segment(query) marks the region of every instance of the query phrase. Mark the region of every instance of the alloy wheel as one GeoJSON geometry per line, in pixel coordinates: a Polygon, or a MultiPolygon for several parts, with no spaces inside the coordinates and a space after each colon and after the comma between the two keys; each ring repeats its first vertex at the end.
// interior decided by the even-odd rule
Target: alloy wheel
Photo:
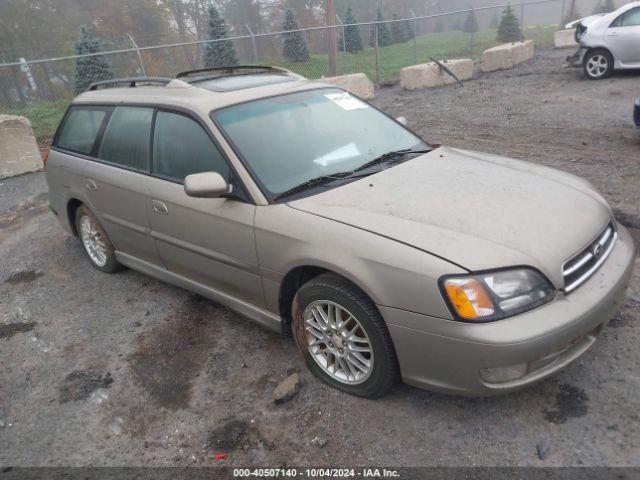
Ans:
{"type": "Polygon", "coordinates": [[[97,266],[102,267],[106,265],[108,257],[107,254],[107,248],[104,239],[100,230],[93,219],[86,215],[84,215],[80,220],[80,235],[85,249],[90,258],[97,266]]]}
{"type": "Polygon", "coordinates": [[[352,385],[361,383],[367,380],[372,372],[374,359],[373,350],[369,337],[364,328],[357,318],[346,309],[338,304],[327,300],[321,300],[310,303],[306,308],[303,314],[308,351],[313,359],[330,377],[343,383],[352,385]]]}
{"type": "Polygon", "coordinates": [[[599,78],[605,75],[608,69],[609,65],[608,60],[605,56],[600,54],[596,54],[591,57],[587,60],[587,64],[586,68],[590,76],[594,78],[599,78]]]}

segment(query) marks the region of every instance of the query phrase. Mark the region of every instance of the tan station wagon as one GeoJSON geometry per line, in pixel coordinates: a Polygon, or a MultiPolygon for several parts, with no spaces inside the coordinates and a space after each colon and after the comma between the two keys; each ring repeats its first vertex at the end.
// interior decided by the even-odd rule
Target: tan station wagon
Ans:
{"type": "Polygon", "coordinates": [[[587,181],[550,168],[488,154],[431,145],[398,122],[346,91],[269,66],[184,72],[175,79],[129,79],[98,83],[74,100],[58,129],[46,168],[51,207],[65,229],[79,237],[93,266],[105,272],[115,272],[125,266],[206,296],[271,329],[292,334],[311,371],[326,383],[352,394],[369,397],[380,396],[401,379],[410,385],[462,395],[490,395],[518,389],[553,374],[587,351],[625,295],[636,251],[628,231],[616,222],[606,201],[587,181]]]}

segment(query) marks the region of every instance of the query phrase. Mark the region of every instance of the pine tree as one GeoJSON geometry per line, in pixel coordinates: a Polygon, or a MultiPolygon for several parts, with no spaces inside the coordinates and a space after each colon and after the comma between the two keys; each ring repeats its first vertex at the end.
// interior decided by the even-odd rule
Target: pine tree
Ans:
{"type": "Polygon", "coordinates": [[[437,17],[434,29],[434,33],[441,33],[444,31],[444,27],[442,17],[437,17]]]}
{"type": "MultiPolygon", "coordinates": [[[[95,82],[114,78],[112,71],[104,56],[99,55],[97,56],[83,57],[76,59],[75,72],[75,85],[76,93],[82,92],[88,89],[89,85],[95,82]]],[[[94,54],[103,50],[101,43],[97,39],[93,37],[91,30],[88,26],[82,26],[80,37],[75,43],[75,50],[78,55],[94,54]]]]}
{"type": "Polygon", "coordinates": [[[519,41],[522,39],[522,34],[519,22],[509,3],[503,13],[502,18],[497,33],[497,41],[500,43],[507,43],[519,41]]]}
{"type": "Polygon", "coordinates": [[[489,27],[491,29],[497,29],[499,25],[499,19],[497,14],[494,14],[490,22],[489,27]]]}
{"type": "Polygon", "coordinates": [[[346,26],[344,27],[342,36],[339,43],[339,46],[342,51],[346,47],[346,52],[354,53],[363,50],[362,39],[361,39],[359,26],[353,24],[357,24],[357,20],[353,13],[352,8],[348,7],[345,15],[344,22],[346,26]]]}
{"type": "Polygon", "coordinates": [[[406,20],[402,22],[402,27],[406,41],[412,40],[415,36],[414,26],[410,20],[406,20]]]}
{"type": "Polygon", "coordinates": [[[237,56],[232,41],[227,39],[229,35],[227,29],[224,19],[220,15],[218,11],[214,6],[210,6],[208,10],[208,19],[207,23],[208,33],[208,40],[219,40],[206,44],[204,56],[204,67],[209,68],[236,66],[238,62],[237,56]]]}
{"type": "Polygon", "coordinates": [[[475,14],[475,10],[471,10],[466,18],[464,23],[463,30],[465,33],[474,34],[479,31],[479,27],[476,15],[475,14]]]}
{"type": "Polygon", "coordinates": [[[291,31],[293,32],[283,34],[284,39],[283,46],[283,54],[286,59],[292,62],[306,62],[311,58],[306,44],[301,34],[298,30],[298,27],[293,10],[287,9],[283,26],[283,31],[291,31]]]}
{"type": "Polygon", "coordinates": [[[604,1],[598,1],[593,11],[594,15],[612,12],[616,10],[615,4],[614,4],[613,0],[606,0],[604,1]]]}
{"type": "MultiPolygon", "coordinates": [[[[393,40],[386,23],[378,23],[378,45],[381,47],[390,46],[393,42],[393,40]]],[[[371,30],[370,45],[373,46],[375,45],[375,29],[372,25],[371,30]]],[[[377,22],[384,22],[384,17],[381,9],[377,9],[377,22]]]]}
{"type": "Polygon", "coordinates": [[[407,41],[405,37],[405,33],[403,30],[402,25],[397,14],[393,14],[393,18],[394,22],[391,25],[391,34],[393,43],[403,43],[407,41]]]}

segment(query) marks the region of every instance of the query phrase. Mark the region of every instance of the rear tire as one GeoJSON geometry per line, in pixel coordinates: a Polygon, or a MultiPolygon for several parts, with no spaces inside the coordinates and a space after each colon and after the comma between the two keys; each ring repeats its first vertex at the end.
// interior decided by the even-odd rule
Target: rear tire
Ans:
{"type": "Polygon", "coordinates": [[[297,346],[311,372],[327,384],[352,395],[369,398],[379,397],[391,389],[399,379],[399,368],[395,350],[385,323],[371,299],[357,287],[343,278],[331,273],[325,273],[307,282],[297,292],[293,301],[293,331],[297,346]]]}
{"type": "Polygon", "coordinates": [[[583,59],[583,70],[586,77],[592,80],[597,80],[607,78],[613,73],[614,61],[613,57],[607,50],[601,49],[595,49],[588,52],[583,59]]]}
{"type": "Polygon", "coordinates": [[[124,268],[116,259],[114,248],[106,233],[91,210],[85,206],[80,206],[76,212],[76,230],[91,264],[97,269],[106,273],[114,273],[124,268]]]}

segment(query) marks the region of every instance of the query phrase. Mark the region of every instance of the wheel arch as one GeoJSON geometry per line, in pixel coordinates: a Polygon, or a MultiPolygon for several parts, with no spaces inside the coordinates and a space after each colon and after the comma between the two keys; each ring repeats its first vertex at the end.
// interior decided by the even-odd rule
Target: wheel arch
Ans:
{"type": "Polygon", "coordinates": [[[284,276],[279,288],[278,303],[281,318],[283,323],[283,331],[289,333],[291,328],[292,316],[292,303],[296,293],[303,284],[312,279],[324,273],[331,273],[342,278],[355,286],[371,299],[375,305],[375,299],[371,292],[361,282],[348,272],[344,272],[341,268],[331,265],[307,264],[291,267],[284,276]]]}
{"type": "Polygon", "coordinates": [[[76,213],[79,208],[84,205],[84,202],[72,196],[67,202],[66,211],[67,215],[67,219],[69,223],[69,227],[71,232],[74,236],[78,237],[78,233],[76,225],[76,213]]]}

